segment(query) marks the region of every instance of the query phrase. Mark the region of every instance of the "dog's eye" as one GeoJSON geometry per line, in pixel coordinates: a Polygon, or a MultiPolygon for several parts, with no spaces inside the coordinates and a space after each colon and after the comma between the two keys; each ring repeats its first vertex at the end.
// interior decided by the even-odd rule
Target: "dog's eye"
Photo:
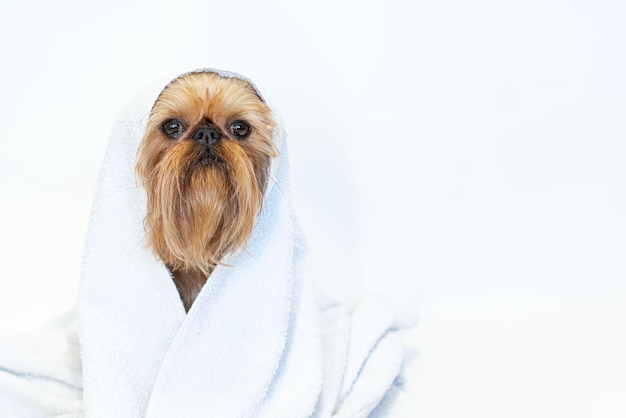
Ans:
{"type": "Polygon", "coordinates": [[[230,125],[230,130],[233,135],[239,139],[242,139],[248,136],[250,132],[250,127],[245,122],[239,120],[232,122],[230,125]]]}
{"type": "Polygon", "coordinates": [[[165,135],[171,138],[175,138],[179,136],[185,129],[181,121],[177,119],[168,119],[160,126],[165,135]]]}

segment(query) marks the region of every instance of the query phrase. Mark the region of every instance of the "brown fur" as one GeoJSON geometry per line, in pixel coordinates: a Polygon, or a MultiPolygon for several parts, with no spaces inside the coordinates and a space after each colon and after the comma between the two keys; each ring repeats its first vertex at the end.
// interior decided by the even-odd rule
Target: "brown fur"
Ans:
{"type": "Polygon", "coordinates": [[[144,137],[138,150],[137,175],[147,191],[147,214],[144,222],[149,246],[171,271],[187,311],[211,272],[225,255],[243,247],[248,239],[261,208],[271,158],[277,155],[273,139],[275,124],[269,108],[247,82],[234,78],[223,78],[213,73],[195,73],[177,79],[162,92],[152,109],[144,137]],[[190,138],[195,129],[208,120],[225,135],[214,150],[222,161],[210,164],[200,164],[201,148],[190,138]],[[180,119],[187,128],[177,139],[168,138],[161,130],[162,122],[172,118],[180,119]],[[251,127],[251,134],[243,140],[236,139],[229,130],[229,124],[235,120],[245,120],[251,127]]]}

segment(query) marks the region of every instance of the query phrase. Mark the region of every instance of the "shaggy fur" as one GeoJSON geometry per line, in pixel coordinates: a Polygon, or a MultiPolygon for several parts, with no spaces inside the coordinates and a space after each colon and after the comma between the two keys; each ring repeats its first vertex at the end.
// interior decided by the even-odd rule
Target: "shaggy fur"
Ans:
{"type": "Polygon", "coordinates": [[[170,270],[187,311],[211,272],[225,255],[243,247],[252,230],[261,208],[271,160],[277,153],[273,140],[274,121],[270,109],[247,82],[234,78],[223,78],[214,73],[193,73],[177,79],[165,88],[153,106],[144,136],[138,150],[137,173],[147,192],[147,214],[144,221],[148,245],[170,270]],[[191,138],[197,129],[208,124],[213,127],[223,136],[210,152],[191,138]],[[180,120],[185,130],[175,138],[168,137],[161,126],[170,119],[180,120]],[[250,126],[250,134],[241,140],[229,129],[234,121],[243,121],[250,126]]]}

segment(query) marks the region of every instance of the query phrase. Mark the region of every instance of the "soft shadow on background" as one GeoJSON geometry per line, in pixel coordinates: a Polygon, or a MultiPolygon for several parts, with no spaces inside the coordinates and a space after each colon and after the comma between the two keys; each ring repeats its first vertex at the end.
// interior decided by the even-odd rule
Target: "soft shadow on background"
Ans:
{"type": "Polygon", "coordinates": [[[0,5],[1,98],[2,136],[0,143],[0,328],[29,329],[73,307],[92,195],[111,126],[117,112],[139,87],[159,77],[201,67],[216,67],[240,72],[256,82],[280,115],[289,134],[295,206],[312,251],[312,273],[319,286],[346,302],[366,293],[384,294],[406,315],[418,311],[422,321],[410,340],[420,350],[411,369],[413,390],[432,417],[606,417],[626,415],[626,181],[626,54],[624,49],[626,6],[616,1],[332,1],[302,3],[275,0],[264,2],[109,2],[89,7],[78,1],[56,2],[34,1],[0,5]]]}

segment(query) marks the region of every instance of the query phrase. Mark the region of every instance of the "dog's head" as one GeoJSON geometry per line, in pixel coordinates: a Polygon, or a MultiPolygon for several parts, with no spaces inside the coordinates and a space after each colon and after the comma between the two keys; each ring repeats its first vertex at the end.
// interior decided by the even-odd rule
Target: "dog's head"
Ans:
{"type": "Polygon", "coordinates": [[[211,72],[201,72],[186,75],[175,80],[164,89],[152,107],[145,134],[138,150],[137,174],[147,193],[147,212],[145,223],[148,243],[159,258],[173,270],[198,271],[208,275],[224,255],[243,246],[249,237],[261,208],[265,187],[268,180],[271,158],[278,154],[272,139],[275,126],[271,111],[250,84],[238,78],[227,78],[211,72]]]}

